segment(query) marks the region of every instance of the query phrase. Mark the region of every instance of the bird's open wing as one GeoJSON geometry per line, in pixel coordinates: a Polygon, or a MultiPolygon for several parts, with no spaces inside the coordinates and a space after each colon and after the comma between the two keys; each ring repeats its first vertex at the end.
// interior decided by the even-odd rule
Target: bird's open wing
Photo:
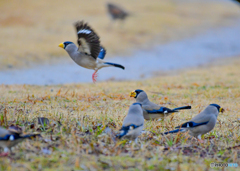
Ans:
{"type": "Polygon", "coordinates": [[[88,24],[83,22],[84,21],[79,21],[77,22],[76,22],[74,26],[75,26],[77,32],[78,40],[79,49],[77,49],[81,52],[91,56],[96,59],[97,59],[98,56],[101,49],[100,48],[100,41],[98,36],[94,31],[88,24]]]}

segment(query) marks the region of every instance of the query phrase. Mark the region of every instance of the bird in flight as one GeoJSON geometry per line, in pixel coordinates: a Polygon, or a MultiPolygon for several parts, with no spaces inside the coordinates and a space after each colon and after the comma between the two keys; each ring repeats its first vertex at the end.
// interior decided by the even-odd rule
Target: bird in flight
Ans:
{"type": "Polygon", "coordinates": [[[92,74],[92,79],[95,84],[97,77],[97,71],[102,68],[107,67],[115,67],[123,69],[125,69],[125,67],[119,64],[108,62],[106,62],[103,60],[106,54],[106,50],[100,43],[100,39],[99,37],[91,27],[86,23],[82,21],[78,21],[73,25],[75,26],[78,38],[77,43],[78,43],[78,47],[72,42],[68,41],[62,42],[64,43],[59,44],[59,47],[65,49],[74,62],[75,62],[80,66],[88,69],[92,69],[96,71],[92,74]]]}

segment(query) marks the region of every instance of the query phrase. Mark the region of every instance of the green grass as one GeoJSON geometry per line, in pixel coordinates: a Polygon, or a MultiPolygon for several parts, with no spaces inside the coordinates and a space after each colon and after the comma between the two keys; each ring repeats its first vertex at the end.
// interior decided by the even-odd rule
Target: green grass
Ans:
{"type": "MultiPolygon", "coordinates": [[[[208,170],[211,162],[224,163],[240,163],[240,150],[238,146],[240,142],[239,124],[240,112],[240,80],[239,59],[232,59],[212,66],[169,74],[142,81],[116,82],[102,82],[95,84],[79,84],[48,86],[10,85],[0,85],[0,124],[5,127],[17,124],[25,133],[40,132],[43,138],[36,141],[30,140],[21,143],[14,148],[10,158],[0,158],[0,170],[125,170],[208,170]],[[125,140],[115,140],[114,136],[121,127],[123,120],[127,113],[129,107],[135,100],[129,97],[129,93],[135,89],[142,89],[147,92],[151,101],[164,106],[172,108],[185,105],[191,105],[193,110],[185,110],[170,116],[161,121],[145,121],[145,130],[150,132],[143,134],[139,137],[139,145],[130,144],[125,140]],[[163,136],[159,133],[172,129],[176,126],[190,119],[201,111],[210,103],[216,103],[225,109],[225,113],[219,114],[217,123],[213,131],[203,136],[205,143],[201,144],[185,133],[163,136]],[[49,119],[49,124],[37,124],[37,117],[44,117],[49,119]],[[107,126],[113,131],[108,134],[104,131],[107,126]],[[212,135],[216,138],[209,139],[212,135]]],[[[232,167],[227,170],[237,170],[232,167]]]]}

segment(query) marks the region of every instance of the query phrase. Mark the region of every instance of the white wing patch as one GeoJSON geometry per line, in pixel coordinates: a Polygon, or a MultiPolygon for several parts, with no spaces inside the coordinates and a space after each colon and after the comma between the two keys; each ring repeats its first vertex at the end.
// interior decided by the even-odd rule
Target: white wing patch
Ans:
{"type": "Polygon", "coordinates": [[[78,31],[78,35],[80,33],[88,34],[92,33],[90,32],[92,31],[85,29],[78,31]]]}
{"type": "Polygon", "coordinates": [[[14,140],[14,136],[12,134],[9,138],[10,141],[13,141],[14,140]]]}
{"type": "Polygon", "coordinates": [[[189,123],[187,123],[187,129],[189,127],[189,123]]]}
{"type": "Polygon", "coordinates": [[[186,129],[181,129],[180,132],[186,132],[186,129]]]}

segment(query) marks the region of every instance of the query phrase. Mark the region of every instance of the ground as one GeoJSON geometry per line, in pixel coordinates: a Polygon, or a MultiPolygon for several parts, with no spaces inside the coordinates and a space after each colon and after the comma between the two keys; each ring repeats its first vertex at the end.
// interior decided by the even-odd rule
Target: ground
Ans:
{"type": "Polygon", "coordinates": [[[106,0],[73,0],[69,1],[47,0],[36,1],[28,0],[22,0],[20,4],[17,0],[2,0],[0,3],[1,16],[0,17],[0,70],[34,66],[34,64],[57,63],[68,57],[64,50],[59,48],[57,44],[68,41],[76,42],[76,34],[72,24],[79,20],[84,20],[90,24],[100,37],[102,45],[107,49],[107,57],[128,55],[140,48],[143,49],[149,48],[154,45],[190,37],[204,31],[224,26],[228,26],[237,22],[240,14],[239,8],[233,1],[193,0],[184,0],[180,1],[172,0],[153,0],[149,1],[141,0],[122,0],[121,2],[117,0],[111,1],[121,6],[131,13],[130,17],[123,23],[117,22],[110,26],[110,20],[106,12],[106,0]]]}
{"type": "MultiPolygon", "coordinates": [[[[162,73],[156,73],[154,78],[139,81],[111,82],[102,82],[86,84],[72,84],[48,86],[14,85],[0,85],[0,125],[6,128],[16,129],[25,133],[40,133],[42,137],[22,142],[12,149],[12,153],[7,157],[0,157],[0,170],[126,170],[209,170],[211,162],[220,163],[236,163],[240,166],[240,135],[239,130],[240,112],[240,82],[239,57],[217,60],[211,65],[192,69],[162,73]],[[129,97],[129,93],[136,89],[144,89],[148,94],[150,100],[160,105],[172,108],[191,104],[192,109],[173,114],[161,121],[147,121],[143,124],[145,132],[139,138],[137,145],[124,140],[117,140],[114,135],[118,133],[129,107],[135,100],[129,97]],[[205,142],[201,144],[186,134],[180,134],[161,136],[162,132],[172,130],[176,126],[189,120],[211,103],[217,103],[226,110],[223,114],[219,114],[217,123],[213,131],[203,136],[205,142]]],[[[1,12],[0,21],[0,70],[27,67],[37,64],[61,62],[67,56],[65,51],[56,46],[64,41],[76,41],[76,35],[72,24],[78,20],[86,20],[100,36],[102,44],[107,48],[108,57],[128,54],[140,48],[149,48],[154,45],[190,37],[204,31],[234,24],[240,13],[239,7],[230,1],[194,0],[177,1],[173,0],[153,0],[149,1],[139,0],[131,0],[113,1],[122,6],[132,14],[121,27],[119,22],[109,27],[110,21],[106,13],[105,0],[93,0],[89,1],[79,0],[66,1],[48,0],[38,1],[24,0],[20,3],[16,0],[1,0],[0,5],[1,12]]],[[[236,170],[234,167],[227,170],[236,170]]]]}
{"type": "MultiPolygon", "coordinates": [[[[220,60],[213,65],[198,68],[185,71],[178,71],[166,74],[160,74],[153,78],[140,81],[118,82],[102,82],[98,83],[45,86],[15,85],[0,85],[0,122],[3,127],[18,126],[25,133],[40,132],[42,137],[37,140],[27,140],[14,147],[12,156],[0,158],[0,170],[106,170],[205,170],[209,169],[211,163],[237,163],[240,167],[240,136],[239,129],[240,107],[239,103],[240,99],[240,72],[239,68],[240,62],[239,58],[233,58],[226,60],[220,60]],[[121,127],[122,122],[127,113],[129,106],[136,100],[129,97],[129,93],[136,89],[144,89],[148,94],[150,100],[160,105],[172,108],[185,105],[191,105],[192,109],[173,114],[162,121],[146,121],[144,130],[148,132],[143,134],[139,138],[138,145],[130,144],[125,140],[117,140],[113,137],[121,127]],[[201,144],[186,134],[182,134],[162,136],[161,132],[172,130],[176,126],[189,120],[211,103],[216,103],[225,109],[225,113],[219,114],[217,123],[213,131],[203,136],[205,143],[201,144]],[[37,123],[37,117],[45,117],[43,125],[37,123]]],[[[234,167],[227,170],[236,170],[234,167]]]]}

